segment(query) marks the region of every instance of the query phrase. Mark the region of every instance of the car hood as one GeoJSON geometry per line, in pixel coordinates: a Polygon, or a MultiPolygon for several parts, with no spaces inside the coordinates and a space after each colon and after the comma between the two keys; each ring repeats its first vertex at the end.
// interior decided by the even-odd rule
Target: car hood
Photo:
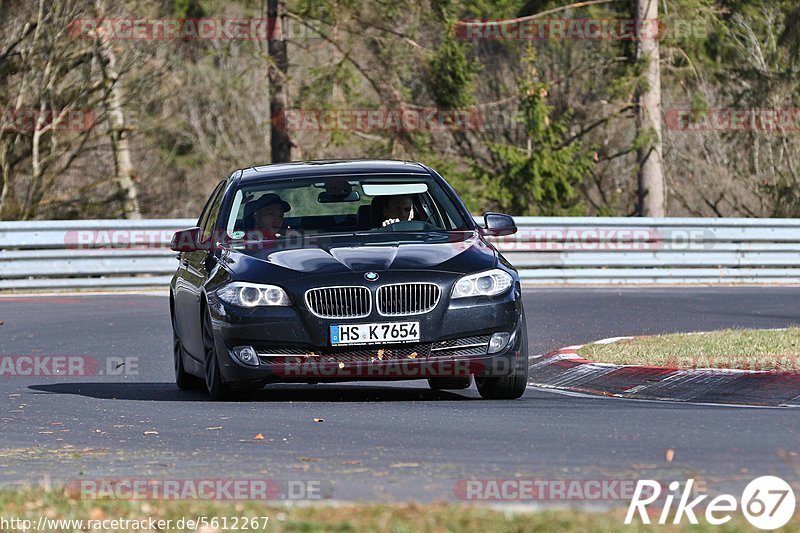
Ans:
{"type": "Polygon", "coordinates": [[[363,234],[296,240],[292,242],[270,241],[253,245],[225,248],[222,259],[233,273],[244,278],[261,278],[265,269],[277,267],[282,270],[305,274],[332,274],[352,272],[428,269],[459,273],[467,273],[493,268],[496,263],[496,252],[476,231],[423,234],[363,234]]]}

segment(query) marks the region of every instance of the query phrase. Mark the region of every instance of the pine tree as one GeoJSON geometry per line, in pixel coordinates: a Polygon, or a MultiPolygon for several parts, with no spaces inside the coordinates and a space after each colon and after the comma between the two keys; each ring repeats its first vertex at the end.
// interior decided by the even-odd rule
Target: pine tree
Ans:
{"type": "Polygon", "coordinates": [[[584,209],[579,200],[578,188],[593,166],[592,156],[579,141],[569,137],[567,128],[569,114],[562,115],[557,121],[550,118],[552,108],[547,102],[547,84],[536,80],[535,56],[530,48],[527,59],[529,66],[529,77],[520,84],[520,112],[517,119],[523,126],[527,137],[527,146],[523,147],[500,143],[489,145],[494,158],[503,162],[499,173],[477,166],[473,168],[475,175],[486,185],[488,195],[496,205],[497,209],[518,215],[556,216],[584,214],[584,209]]]}

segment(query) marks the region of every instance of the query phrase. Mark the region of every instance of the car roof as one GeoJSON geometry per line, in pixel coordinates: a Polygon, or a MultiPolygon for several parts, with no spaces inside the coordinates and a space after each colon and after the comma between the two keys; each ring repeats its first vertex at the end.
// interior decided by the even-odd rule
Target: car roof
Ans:
{"type": "Polygon", "coordinates": [[[259,181],[267,179],[279,179],[289,177],[315,177],[379,173],[384,174],[414,174],[431,175],[427,168],[419,162],[411,161],[389,160],[368,160],[327,160],[284,163],[250,167],[242,170],[238,180],[242,182],[259,181]]]}

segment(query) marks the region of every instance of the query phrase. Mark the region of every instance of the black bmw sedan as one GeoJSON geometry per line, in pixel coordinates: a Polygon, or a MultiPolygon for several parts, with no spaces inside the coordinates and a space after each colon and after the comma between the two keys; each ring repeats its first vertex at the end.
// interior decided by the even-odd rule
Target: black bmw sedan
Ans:
{"type": "Polygon", "coordinates": [[[483,227],[476,224],[455,192],[437,172],[421,163],[400,161],[356,161],[318,161],[273,165],[237,170],[215,188],[195,227],[175,233],[170,247],[179,253],[180,265],[171,282],[170,296],[176,381],[179,389],[205,388],[215,401],[274,382],[314,383],[359,380],[427,379],[433,389],[468,389],[473,377],[482,398],[513,399],[524,394],[528,372],[527,338],[519,275],[484,237],[514,234],[516,227],[511,216],[486,212],[483,227]]]}

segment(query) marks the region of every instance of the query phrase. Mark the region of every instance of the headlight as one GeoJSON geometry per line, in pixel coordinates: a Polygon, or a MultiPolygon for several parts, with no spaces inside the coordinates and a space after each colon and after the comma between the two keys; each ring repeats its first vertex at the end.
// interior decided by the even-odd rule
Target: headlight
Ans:
{"type": "Polygon", "coordinates": [[[452,298],[459,298],[475,296],[492,296],[504,293],[513,284],[513,278],[505,271],[498,269],[494,269],[484,272],[465,276],[458,280],[454,288],[452,298]]]}
{"type": "Polygon", "coordinates": [[[233,282],[218,290],[217,295],[220,299],[229,304],[245,308],[252,308],[258,306],[289,306],[290,302],[287,294],[282,288],[272,285],[264,285],[241,282],[233,282]]]}

